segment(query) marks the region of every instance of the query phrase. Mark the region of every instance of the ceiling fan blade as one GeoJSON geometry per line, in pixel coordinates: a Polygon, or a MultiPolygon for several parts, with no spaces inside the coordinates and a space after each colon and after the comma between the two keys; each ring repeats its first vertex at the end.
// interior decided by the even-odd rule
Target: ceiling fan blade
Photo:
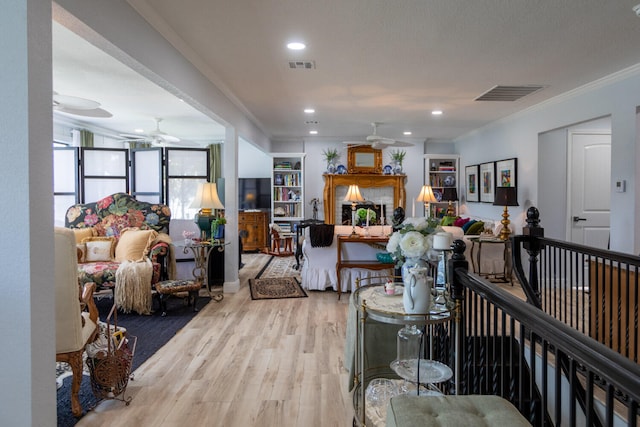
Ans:
{"type": "Polygon", "coordinates": [[[54,110],[63,113],[79,116],[98,118],[109,118],[113,116],[110,112],[101,108],[89,109],[77,109],[59,106],[54,106],[54,110]]]}
{"type": "Polygon", "coordinates": [[[357,146],[364,145],[371,145],[371,143],[366,141],[343,141],[343,144],[352,145],[359,145],[357,146]]]}
{"type": "Polygon", "coordinates": [[[53,96],[54,105],[74,110],[91,110],[98,109],[101,104],[96,101],[91,100],[74,96],[62,95],[55,93],[53,96]]]}
{"type": "Polygon", "coordinates": [[[415,145],[412,143],[400,141],[394,141],[394,143],[390,145],[392,145],[396,147],[410,147],[415,145]]]}

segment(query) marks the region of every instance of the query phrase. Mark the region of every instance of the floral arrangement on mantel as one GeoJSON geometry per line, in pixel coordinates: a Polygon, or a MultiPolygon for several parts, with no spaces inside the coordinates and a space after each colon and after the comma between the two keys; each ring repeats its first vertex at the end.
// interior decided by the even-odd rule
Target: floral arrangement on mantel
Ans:
{"type": "Polygon", "coordinates": [[[423,218],[407,218],[398,230],[392,233],[387,244],[386,249],[390,254],[395,263],[396,267],[400,268],[408,258],[420,259],[424,257],[433,246],[433,235],[437,232],[441,230],[436,219],[421,217],[423,218]]]}
{"type": "Polygon", "coordinates": [[[392,161],[397,162],[401,166],[406,155],[406,151],[398,149],[399,150],[392,150],[390,153],[390,157],[392,161]]]}
{"type": "Polygon", "coordinates": [[[333,163],[338,157],[339,159],[339,154],[337,149],[333,148],[334,149],[327,149],[322,151],[323,156],[324,156],[327,163],[333,163]]]}

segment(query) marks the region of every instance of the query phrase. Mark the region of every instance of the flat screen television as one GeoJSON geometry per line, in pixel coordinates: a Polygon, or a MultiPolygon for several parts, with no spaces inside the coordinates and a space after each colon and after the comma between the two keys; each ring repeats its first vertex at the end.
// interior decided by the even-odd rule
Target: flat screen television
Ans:
{"type": "Polygon", "coordinates": [[[254,209],[269,210],[271,207],[271,182],[270,178],[239,178],[238,183],[238,210],[249,210],[254,209]]]}

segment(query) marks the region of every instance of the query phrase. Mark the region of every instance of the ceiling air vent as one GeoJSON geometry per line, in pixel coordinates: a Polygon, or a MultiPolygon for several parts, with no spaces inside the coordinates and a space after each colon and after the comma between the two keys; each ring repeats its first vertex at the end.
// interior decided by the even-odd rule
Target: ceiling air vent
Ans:
{"type": "Polygon", "coordinates": [[[475,101],[515,101],[523,97],[542,89],[545,86],[537,85],[507,86],[498,85],[476,98],[475,101]]]}
{"type": "Polygon", "coordinates": [[[315,61],[289,61],[289,68],[292,69],[315,69],[315,61]]]}

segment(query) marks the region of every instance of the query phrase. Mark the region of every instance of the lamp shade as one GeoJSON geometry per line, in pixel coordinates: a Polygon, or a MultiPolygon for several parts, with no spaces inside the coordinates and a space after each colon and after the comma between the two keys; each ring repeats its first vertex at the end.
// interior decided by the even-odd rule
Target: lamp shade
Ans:
{"type": "Polygon", "coordinates": [[[216,183],[211,183],[208,182],[199,184],[198,190],[194,199],[189,208],[210,210],[215,209],[224,209],[224,207],[220,200],[218,196],[216,183]]]}
{"type": "Polygon", "coordinates": [[[454,187],[445,187],[443,190],[443,195],[442,199],[445,201],[456,201],[458,200],[457,189],[454,187]]]}
{"type": "Polygon", "coordinates": [[[516,187],[496,187],[494,201],[493,205],[500,206],[519,206],[517,199],[517,191],[516,187]]]}
{"type": "Polygon", "coordinates": [[[434,203],[439,201],[435,198],[432,187],[428,185],[423,185],[423,186],[416,200],[417,201],[425,203],[434,203]]]}
{"type": "Polygon", "coordinates": [[[349,186],[347,194],[344,199],[344,201],[355,202],[363,202],[364,200],[360,192],[358,185],[353,184],[349,186]]]}

